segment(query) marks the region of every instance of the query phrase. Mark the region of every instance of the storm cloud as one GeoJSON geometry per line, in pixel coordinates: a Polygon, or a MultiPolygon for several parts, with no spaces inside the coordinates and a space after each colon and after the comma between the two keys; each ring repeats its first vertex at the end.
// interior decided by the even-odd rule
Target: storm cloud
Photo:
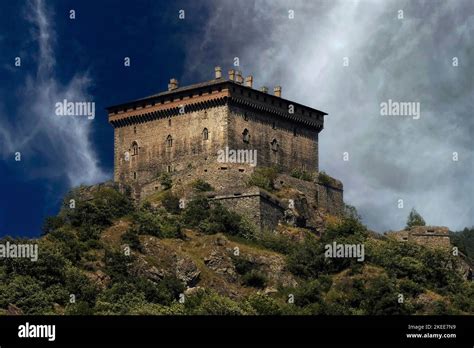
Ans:
{"type": "MultiPolygon", "coordinates": [[[[474,3],[470,1],[246,1],[219,1],[206,5],[209,18],[204,26],[187,40],[186,79],[199,80],[210,79],[213,65],[221,65],[223,69],[232,68],[234,57],[238,57],[244,75],[253,74],[257,87],[283,85],[283,97],[327,112],[324,129],[320,135],[320,168],[344,182],[345,202],[356,206],[367,226],[378,231],[402,228],[411,208],[415,207],[430,225],[446,225],[454,231],[474,224],[473,199],[473,125],[474,3]],[[380,104],[389,101],[420,103],[420,118],[405,116],[381,116],[380,104]],[[349,161],[342,160],[345,152],[349,153],[349,161]],[[404,206],[401,210],[397,204],[401,198],[404,206]]],[[[201,5],[194,10],[204,11],[201,5]]]]}

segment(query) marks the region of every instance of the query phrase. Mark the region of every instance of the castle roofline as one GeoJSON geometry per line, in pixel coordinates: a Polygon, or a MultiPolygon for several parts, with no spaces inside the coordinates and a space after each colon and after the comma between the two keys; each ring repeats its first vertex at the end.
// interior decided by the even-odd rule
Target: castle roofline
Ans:
{"type": "Polygon", "coordinates": [[[179,87],[142,98],[106,107],[109,114],[115,114],[121,111],[124,112],[129,109],[135,109],[138,107],[144,107],[148,104],[154,104],[170,97],[180,97],[189,96],[189,92],[193,91],[194,92],[204,91],[211,87],[226,86],[231,87],[240,88],[247,92],[250,91],[262,97],[269,98],[268,100],[280,103],[290,104],[297,108],[304,110],[309,113],[314,113],[323,116],[329,115],[325,112],[275,95],[273,95],[253,88],[237,82],[235,80],[220,78],[211,80],[182,87],[179,87]]]}

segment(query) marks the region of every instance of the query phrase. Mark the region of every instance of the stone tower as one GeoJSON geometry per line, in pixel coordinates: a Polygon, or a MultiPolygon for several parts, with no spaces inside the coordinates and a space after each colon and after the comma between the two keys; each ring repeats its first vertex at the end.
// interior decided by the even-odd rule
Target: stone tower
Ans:
{"type": "MultiPolygon", "coordinates": [[[[134,198],[141,199],[160,189],[159,178],[162,173],[169,173],[174,177],[173,181],[182,184],[200,177],[210,183],[219,195],[242,193],[248,178],[256,167],[277,166],[281,173],[290,175],[296,170],[303,172],[318,172],[318,137],[323,127],[326,113],[282,98],[281,86],[274,87],[272,95],[265,86],[258,90],[253,88],[253,79],[251,75],[244,79],[240,71],[230,70],[227,78],[223,77],[221,67],[215,67],[215,79],[179,88],[177,79],[171,79],[167,91],[144,98],[112,106],[107,108],[109,121],[114,128],[114,181],[131,187],[134,198]],[[221,155],[239,151],[243,155],[234,162],[228,155],[223,163],[221,155]],[[245,154],[255,155],[256,161],[245,160],[245,154]]],[[[342,203],[342,185],[333,185],[340,197],[342,203]]]]}

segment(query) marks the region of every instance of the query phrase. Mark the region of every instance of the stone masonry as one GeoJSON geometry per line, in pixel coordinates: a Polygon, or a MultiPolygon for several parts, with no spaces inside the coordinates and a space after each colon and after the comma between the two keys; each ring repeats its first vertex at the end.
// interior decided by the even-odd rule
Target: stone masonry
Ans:
{"type": "Polygon", "coordinates": [[[321,208],[332,214],[340,214],[343,210],[343,186],[339,181],[320,183],[316,178],[312,183],[290,177],[294,170],[318,174],[318,148],[319,134],[323,128],[326,113],[285,99],[281,97],[281,86],[274,87],[274,94],[268,94],[266,87],[259,90],[253,89],[253,80],[251,76],[244,79],[239,71],[229,70],[229,78],[223,78],[220,67],[215,68],[215,78],[209,81],[179,88],[177,79],[171,79],[167,91],[141,99],[113,106],[107,108],[110,123],[114,128],[114,181],[125,187],[130,187],[133,198],[140,200],[161,189],[159,178],[164,172],[171,175],[177,189],[182,188],[180,195],[186,196],[185,185],[198,178],[210,183],[215,189],[215,198],[252,219],[262,228],[273,228],[282,217],[288,202],[278,200],[269,193],[247,187],[247,181],[257,167],[278,167],[280,173],[304,192],[310,195],[308,199],[313,206],[321,208]],[[218,153],[226,148],[247,154],[246,159],[237,163],[231,161],[221,162],[218,153]],[[256,163],[249,163],[248,153],[256,153],[256,163]]]}
{"type": "Polygon", "coordinates": [[[447,227],[433,226],[415,226],[407,230],[391,232],[387,232],[386,235],[400,241],[412,242],[429,247],[434,248],[449,250],[451,246],[449,235],[449,230],[447,227]]]}

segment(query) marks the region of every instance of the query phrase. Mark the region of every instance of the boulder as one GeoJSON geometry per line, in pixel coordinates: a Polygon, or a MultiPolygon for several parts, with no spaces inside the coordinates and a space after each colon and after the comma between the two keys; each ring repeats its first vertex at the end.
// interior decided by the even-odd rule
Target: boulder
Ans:
{"type": "Polygon", "coordinates": [[[200,276],[200,271],[196,265],[190,258],[186,258],[177,256],[176,268],[175,269],[176,273],[176,277],[184,283],[189,287],[193,287],[199,282],[200,276]]]}
{"type": "Polygon", "coordinates": [[[210,269],[223,276],[229,281],[233,282],[237,280],[237,275],[234,264],[230,256],[221,250],[214,249],[209,256],[205,257],[204,260],[205,265],[210,269]]]}

